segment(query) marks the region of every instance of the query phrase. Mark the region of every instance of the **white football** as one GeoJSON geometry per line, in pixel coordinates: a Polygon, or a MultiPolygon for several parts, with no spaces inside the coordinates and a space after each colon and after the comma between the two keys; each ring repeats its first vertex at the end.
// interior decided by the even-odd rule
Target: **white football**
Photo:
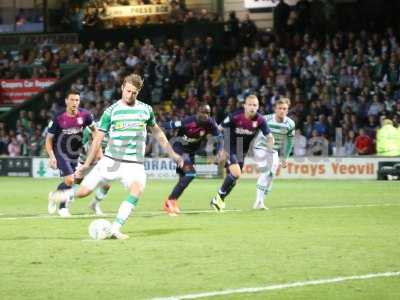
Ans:
{"type": "Polygon", "coordinates": [[[88,229],[89,235],[92,239],[97,240],[103,240],[111,236],[111,224],[108,220],[102,219],[98,219],[91,222],[88,229]]]}

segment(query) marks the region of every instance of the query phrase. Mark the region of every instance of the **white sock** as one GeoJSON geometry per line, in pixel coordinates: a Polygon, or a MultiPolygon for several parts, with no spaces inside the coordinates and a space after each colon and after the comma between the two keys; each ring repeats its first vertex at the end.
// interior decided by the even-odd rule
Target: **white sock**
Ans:
{"type": "Polygon", "coordinates": [[[126,221],[131,213],[134,207],[135,206],[131,203],[127,201],[123,201],[125,202],[122,202],[119,208],[117,216],[115,220],[112,225],[112,232],[119,231],[122,226],[126,221]]]}
{"type": "Polygon", "coordinates": [[[257,182],[256,202],[261,204],[264,203],[265,194],[271,191],[272,185],[273,176],[272,175],[268,175],[265,172],[261,174],[258,179],[257,182]]]}
{"type": "Polygon", "coordinates": [[[266,193],[267,187],[267,177],[266,173],[262,173],[259,177],[257,181],[256,190],[256,203],[264,203],[265,191],[266,193]]]}
{"type": "Polygon", "coordinates": [[[108,192],[108,189],[105,189],[105,188],[101,186],[97,188],[96,191],[95,195],[94,200],[98,202],[102,201],[106,196],[108,192]]]}

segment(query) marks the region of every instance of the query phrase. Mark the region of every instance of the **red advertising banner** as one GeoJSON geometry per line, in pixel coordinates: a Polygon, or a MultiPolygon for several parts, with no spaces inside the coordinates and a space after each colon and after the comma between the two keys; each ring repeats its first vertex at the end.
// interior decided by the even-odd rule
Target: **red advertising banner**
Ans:
{"type": "Polygon", "coordinates": [[[33,95],[40,92],[51,85],[56,82],[57,78],[33,78],[31,79],[20,79],[0,80],[0,105],[15,105],[21,103],[33,95]]]}

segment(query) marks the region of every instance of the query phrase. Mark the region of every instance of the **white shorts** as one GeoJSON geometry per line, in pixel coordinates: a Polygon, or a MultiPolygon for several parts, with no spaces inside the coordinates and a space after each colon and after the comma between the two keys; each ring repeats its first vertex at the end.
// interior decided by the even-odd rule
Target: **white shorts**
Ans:
{"type": "Polygon", "coordinates": [[[123,185],[128,189],[132,183],[136,182],[140,184],[144,189],[146,182],[146,175],[145,170],[143,164],[136,163],[120,162],[104,156],[94,167],[88,175],[84,179],[81,185],[93,191],[97,186],[101,182],[107,182],[115,180],[120,180],[123,185]]]}
{"type": "Polygon", "coordinates": [[[254,155],[254,159],[260,171],[260,172],[264,173],[265,172],[272,175],[272,176],[276,175],[278,169],[280,165],[280,162],[278,152],[274,150],[263,149],[259,149],[255,148],[253,150],[254,155]]]}

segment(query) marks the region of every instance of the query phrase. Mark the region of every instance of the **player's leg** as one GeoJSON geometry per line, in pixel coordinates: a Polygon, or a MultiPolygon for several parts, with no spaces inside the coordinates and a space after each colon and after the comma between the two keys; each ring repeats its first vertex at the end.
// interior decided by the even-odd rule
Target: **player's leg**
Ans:
{"type": "Polygon", "coordinates": [[[179,175],[179,179],[177,183],[168,198],[164,203],[164,210],[170,215],[175,215],[181,212],[177,204],[177,200],[195,177],[196,176],[196,172],[194,168],[193,162],[193,158],[187,157],[184,162],[184,166],[181,168],[177,167],[177,172],[179,175]]]}
{"type": "MultiPolygon", "coordinates": [[[[57,156],[57,166],[60,171],[61,175],[63,178],[63,182],[59,184],[56,190],[62,192],[68,190],[72,188],[74,183],[74,177],[75,165],[69,160],[65,157],[61,156],[57,156]]],[[[59,208],[59,212],[60,216],[65,217],[70,216],[69,212],[65,204],[66,203],[60,203],[59,208]]],[[[55,213],[57,209],[57,206],[51,205],[49,201],[48,211],[50,215],[51,214],[55,213]]],[[[53,192],[49,192],[49,198],[50,198],[53,192]]]]}
{"type": "Polygon", "coordinates": [[[89,206],[94,212],[97,216],[101,216],[104,215],[104,214],[101,209],[100,204],[105,198],[107,195],[110,188],[111,187],[109,183],[105,182],[101,182],[96,189],[94,196],[89,206]]]}
{"type": "Polygon", "coordinates": [[[237,156],[231,154],[226,164],[227,174],[222,185],[221,186],[216,196],[213,197],[209,205],[214,208],[216,211],[221,212],[225,207],[225,199],[233,189],[241,175],[241,170],[243,166],[243,163],[238,161],[237,156]]]}
{"type": "Polygon", "coordinates": [[[256,186],[256,198],[252,209],[262,209],[264,206],[264,200],[265,194],[267,187],[267,182],[270,175],[270,168],[272,164],[272,152],[266,149],[254,149],[254,159],[258,167],[259,175],[256,186]]]}
{"type": "MultiPolygon", "coordinates": [[[[105,181],[102,181],[97,187],[93,198],[89,205],[89,208],[93,211],[95,215],[99,216],[103,216],[104,214],[101,209],[100,204],[106,196],[111,186],[105,181]]],[[[86,169],[83,173],[75,176],[75,183],[80,184],[84,178],[88,175],[95,166],[96,165],[91,165],[90,168],[86,169]]],[[[78,164],[78,170],[81,164],[81,163],[78,164]]]]}
{"type": "Polygon", "coordinates": [[[111,232],[113,238],[120,239],[125,239],[129,238],[129,236],[120,232],[121,228],[126,222],[130,215],[137,205],[140,197],[145,187],[146,181],[146,176],[144,166],[140,164],[132,163],[121,163],[119,170],[122,182],[129,192],[128,196],[124,200],[121,204],[118,211],[116,218],[112,225],[111,232]]]}
{"type": "Polygon", "coordinates": [[[107,167],[107,161],[102,159],[83,180],[78,189],[71,188],[67,190],[60,191],[56,191],[49,194],[49,206],[56,206],[57,203],[65,203],[68,207],[68,204],[72,203],[76,198],[82,198],[87,196],[104,180],[112,180],[112,176],[105,177],[109,175],[107,167]]]}
{"type": "MultiPolygon", "coordinates": [[[[75,188],[74,185],[75,181],[74,174],[69,175],[64,177],[64,182],[62,183],[58,186],[58,190],[67,190],[75,188]]],[[[59,206],[58,210],[58,214],[62,217],[70,217],[71,215],[69,211],[69,205],[68,207],[66,203],[60,203],[59,206]]]]}
{"type": "Polygon", "coordinates": [[[261,162],[259,165],[260,174],[257,181],[256,190],[256,200],[253,206],[254,209],[266,209],[264,202],[265,196],[271,191],[273,179],[276,173],[279,166],[279,159],[277,151],[265,151],[265,153],[258,152],[259,155],[264,155],[266,163],[261,162]]]}

